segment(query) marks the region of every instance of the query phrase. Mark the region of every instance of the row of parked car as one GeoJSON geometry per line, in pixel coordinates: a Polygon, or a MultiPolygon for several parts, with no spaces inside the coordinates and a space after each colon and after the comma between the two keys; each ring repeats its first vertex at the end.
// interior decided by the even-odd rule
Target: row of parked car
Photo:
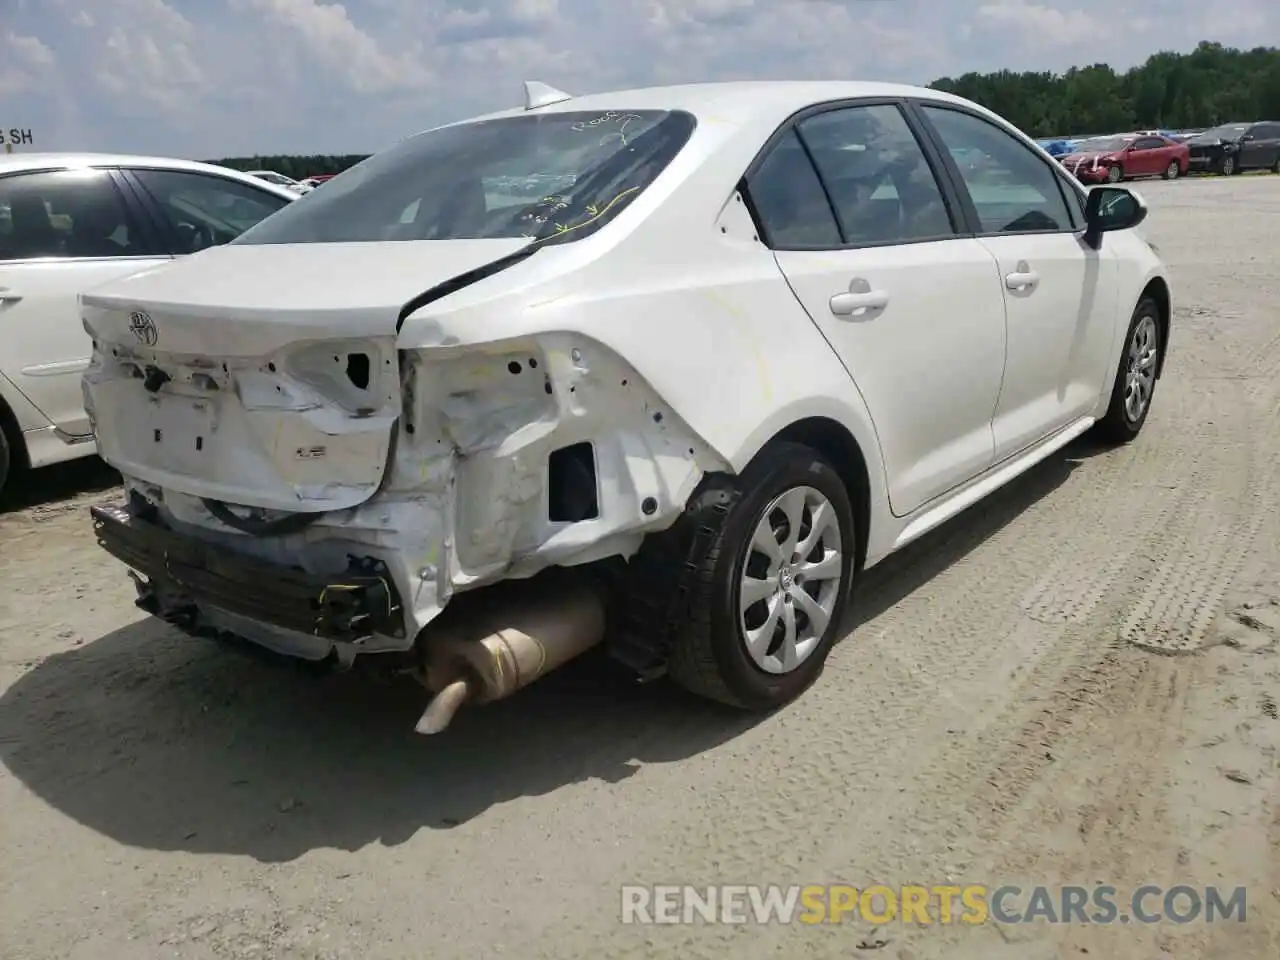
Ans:
{"type": "Polygon", "coordinates": [[[299,180],[288,177],[275,171],[267,170],[248,171],[249,175],[269,183],[284,187],[300,195],[308,193],[334,176],[333,174],[317,175],[299,180]]]}
{"type": "Polygon", "coordinates": [[[1250,170],[1270,170],[1280,174],[1280,121],[1224,123],[1207,130],[1180,131],[1154,130],[1081,138],[1053,138],[1040,141],[1040,145],[1083,183],[1119,182],[1130,178],[1158,176],[1171,180],[1195,171],[1231,175],[1250,170]]]}

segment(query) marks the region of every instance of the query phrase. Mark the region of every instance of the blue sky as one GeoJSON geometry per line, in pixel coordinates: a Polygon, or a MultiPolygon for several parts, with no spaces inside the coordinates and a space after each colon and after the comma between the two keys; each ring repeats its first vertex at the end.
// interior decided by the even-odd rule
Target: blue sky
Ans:
{"type": "Polygon", "coordinates": [[[1273,0],[1234,0],[1225,6],[1187,0],[598,0],[348,0],[343,5],[317,0],[0,0],[0,127],[31,127],[39,148],[150,152],[197,158],[280,152],[357,153],[373,151],[415,130],[520,102],[522,79],[539,79],[575,92],[704,79],[789,78],[883,79],[922,83],[971,70],[1053,69],[1101,61],[1127,68],[1158,49],[1190,50],[1202,38],[1239,46],[1280,43],[1280,4],[1273,0]]]}

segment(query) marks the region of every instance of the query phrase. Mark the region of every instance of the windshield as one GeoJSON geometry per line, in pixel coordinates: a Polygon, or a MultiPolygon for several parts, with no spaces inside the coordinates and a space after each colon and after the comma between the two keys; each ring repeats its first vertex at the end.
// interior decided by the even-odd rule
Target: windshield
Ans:
{"type": "Polygon", "coordinates": [[[1086,140],[1076,146],[1076,152],[1113,152],[1122,150],[1134,142],[1134,137],[1101,137],[1086,140]]]}
{"type": "Polygon", "coordinates": [[[1249,129],[1249,124],[1228,124],[1216,127],[1199,134],[1194,138],[1198,141],[1214,141],[1222,139],[1237,139],[1249,129]]]}
{"type": "Polygon", "coordinates": [[[686,144],[695,126],[694,117],[682,111],[570,112],[516,116],[454,125],[415,135],[336,176],[304,204],[289,207],[239,237],[236,244],[272,244],[510,238],[575,240],[606,224],[648,187],[686,144]]]}

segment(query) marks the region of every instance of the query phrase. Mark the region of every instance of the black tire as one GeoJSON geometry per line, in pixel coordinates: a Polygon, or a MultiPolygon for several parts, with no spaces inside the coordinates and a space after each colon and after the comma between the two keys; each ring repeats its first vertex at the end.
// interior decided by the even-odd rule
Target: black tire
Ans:
{"type": "Polygon", "coordinates": [[[1176,179],[1180,174],[1180,169],[1176,160],[1170,163],[1166,168],[1163,174],[1163,179],[1168,180],[1176,179]]]}
{"type": "Polygon", "coordinates": [[[13,456],[3,423],[0,423],[0,505],[7,499],[7,486],[12,474],[13,456]]]}
{"type": "Polygon", "coordinates": [[[1223,157],[1219,163],[1218,172],[1225,176],[1233,175],[1239,172],[1238,165],[1235,157],[1229,155],[1223,157]]]}
{"type": "Polygon", "coordinates": [[[689,560],[698,565],[683,603],[668,662],[670,679],[694,694],[751,712],[772,710],[796,698],[817,679],[840,632],[856,566],[856,532],[852,502],[843,481],[825,458],[810,447],[788,442],[768,447],[734,482],[735,494],[707,550],[689,560]],[[756,527],[769,504],[782,493],[805,486],[824,496],[835,510],[845,563],[838,579],[830,621],[810,654],[788,673],[770,673],[755,664],[747,651],[738,610],[740,581],[756,527]]]}
{"type": "Polygon", "coordinates": [[[1125,173],[1121,166],[1117,165],[1108,169],[1107,180],[1110,183],[1119,183],[1125,179],[1125,173]]]}
{"type": "Polygon", "coordinates": [[[1129,359],[1135,336],[1140,326],[1149,319],[1154,321],[1156,336],[1156,353],[1154,367],[1158,369],[1164,344],[1160,335],[1161,327],[1161,315],[1156,301],[1150,297],[1144,297],[1136,306],[1122,344],[1109,406],[1105,415],[1094,427],[1095,434],[1102,440],[1114,443],[1128,443],[1138,436],[1149,413],[1158,379],[1153,375],[1149,393],[1139,415],[1135,418],[1131,416],[1126,406],[1126,399],[1129,374],[1129,359]]]}

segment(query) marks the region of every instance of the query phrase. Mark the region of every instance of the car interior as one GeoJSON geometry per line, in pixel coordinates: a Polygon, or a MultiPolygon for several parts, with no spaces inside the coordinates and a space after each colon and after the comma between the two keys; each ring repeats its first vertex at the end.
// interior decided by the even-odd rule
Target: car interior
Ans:
{"type": "Polygon", "coordinates": [[[46,190],[26,181],[34,178],[17,177],[9,184],[5,201],[9,211],[8,229],[0,233],[0,258],[5,260],[47,257],[94,258],[129,255],[133,252],[126,210],[113,194],[97,189],[69,190],[65,185],[45,178],[46,190]]]}

